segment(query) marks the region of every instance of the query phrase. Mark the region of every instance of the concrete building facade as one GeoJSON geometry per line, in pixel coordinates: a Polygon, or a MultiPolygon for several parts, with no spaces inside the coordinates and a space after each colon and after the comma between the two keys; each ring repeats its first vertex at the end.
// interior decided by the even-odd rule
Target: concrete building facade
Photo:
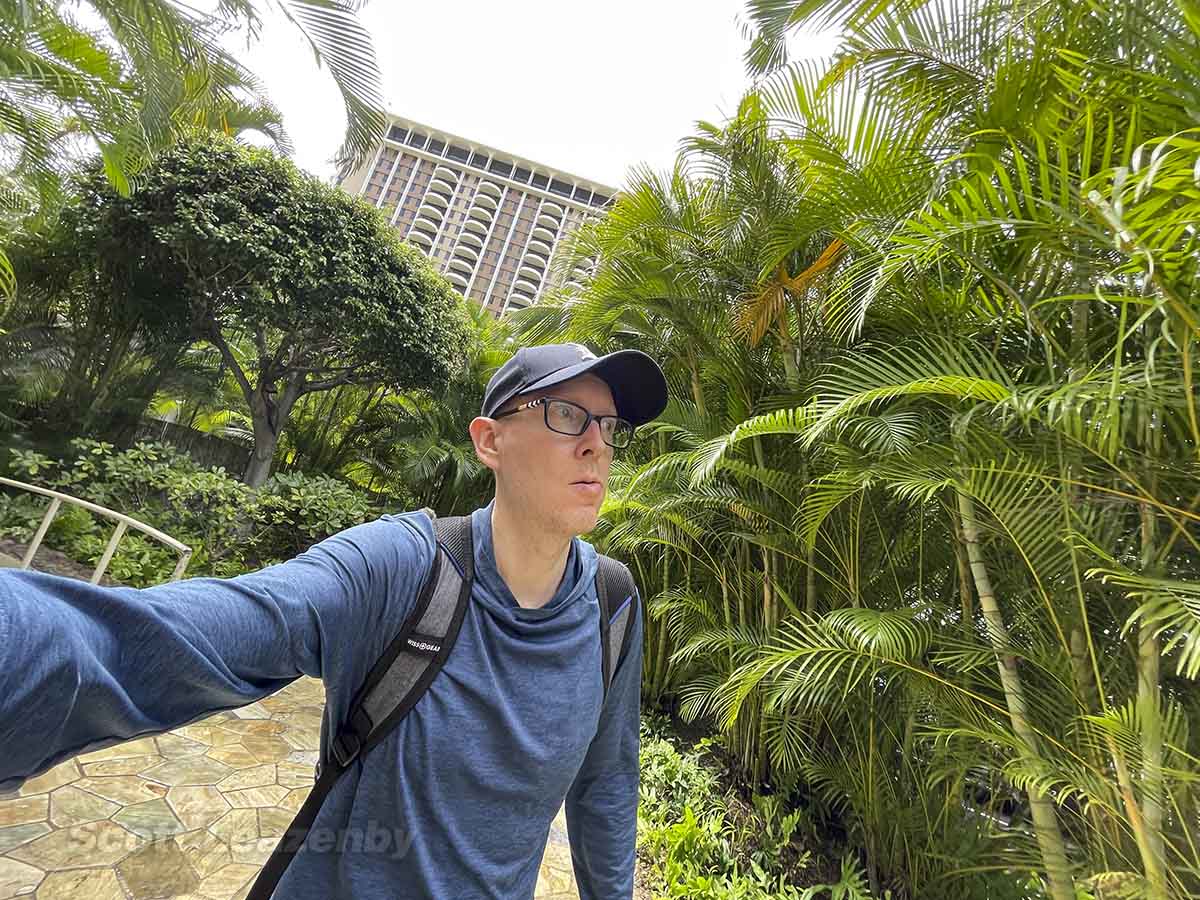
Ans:
{"type": "Polygon", "coordinates": [[[342,182],[342,187],[381,209],[400,236],[429,256],[438,270],[465,295],[497,315],[534,304],[548,291],[583,275],[579,270],[560,272],[559,257],[564,251],[564,240],[588,218],[601,213],[611,202],[616,189],[408,119],[392,116],[386,140],[369,162],[342,182]]]}

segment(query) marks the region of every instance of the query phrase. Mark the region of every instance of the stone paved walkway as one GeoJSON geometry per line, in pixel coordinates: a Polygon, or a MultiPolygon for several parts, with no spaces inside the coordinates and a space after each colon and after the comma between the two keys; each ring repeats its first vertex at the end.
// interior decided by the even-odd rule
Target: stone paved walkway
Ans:
{"type": "MultiPolygon", "coordinates": [[[[15,795],[0,795],[0,900],[23,895],[45,900],[238,900],[248,893],[255,876],[312,787],[324,696],[321,682],[304,677],[278,693],[250,706],[216,715],[164,735],[145,737],[72,759],[30,781],[15,795]]],[[[560,810],[544,853],[536,900],[577,900],[563,815],[560,810]]]]}

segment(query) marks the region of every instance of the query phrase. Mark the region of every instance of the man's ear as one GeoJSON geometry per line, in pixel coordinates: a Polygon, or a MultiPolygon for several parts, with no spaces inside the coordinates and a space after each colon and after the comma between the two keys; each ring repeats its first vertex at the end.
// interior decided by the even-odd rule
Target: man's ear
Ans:
{"type": "Polygon", "coordinates": [[[473,419],[469,426],[469,431],[477,458],[486,466],[495,472],[499,465],[499,450],[497,444],[500,427],[498,422],[490,418],[480,416],[473,419]]]}

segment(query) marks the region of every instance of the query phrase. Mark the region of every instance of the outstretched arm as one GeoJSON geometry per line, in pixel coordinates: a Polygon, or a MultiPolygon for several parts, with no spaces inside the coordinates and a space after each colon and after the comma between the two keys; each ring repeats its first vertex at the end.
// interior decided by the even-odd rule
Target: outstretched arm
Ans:
{"type": "Polygon", "coordinates": [[[286,562],[231,579],[197,578],[141,589],[96,586],[42,573],[0,570],[0,791],[8,791],[66,758],[149,733],[162,732],[223,709],[246,705],[277,690],[304,674],[319,677],[339,670],[346,655],[363,649],[362,636],[379,633],[388,597],[413,595],[432,557],[432,540],[410,517],[387,516],[336,534],[286,562]]]}

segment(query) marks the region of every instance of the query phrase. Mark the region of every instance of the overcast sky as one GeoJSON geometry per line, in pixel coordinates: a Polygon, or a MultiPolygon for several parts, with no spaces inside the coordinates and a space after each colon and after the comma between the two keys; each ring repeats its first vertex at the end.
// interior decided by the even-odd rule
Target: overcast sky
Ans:
{"type": "MultiPolygon", "coordinates": [[[[376,43],[387,106],[393,112],[612,186],[621,186],[630,167],[643,161],[661,169],[671,164],[678,144],[698,119],[721,120],[733,111],[748,82],[741,57],[746,44],[739,26],[743,0],[609,0],[605,3],[537,0],[430,2],[426,0],[374,0],[361,15],[376,43]]],[[[237,53],[265,82],[269,95],[281,109],[301,166],[324,177],[333,173],[329,162],[345,129],[342,103],[330,77],[318,69],[298,32],[284,21],[272,19],[248,53],[241,42],[237,53]]],[[[826,52],[828,41],[798,40],[796,51],[826,52]]]]}

